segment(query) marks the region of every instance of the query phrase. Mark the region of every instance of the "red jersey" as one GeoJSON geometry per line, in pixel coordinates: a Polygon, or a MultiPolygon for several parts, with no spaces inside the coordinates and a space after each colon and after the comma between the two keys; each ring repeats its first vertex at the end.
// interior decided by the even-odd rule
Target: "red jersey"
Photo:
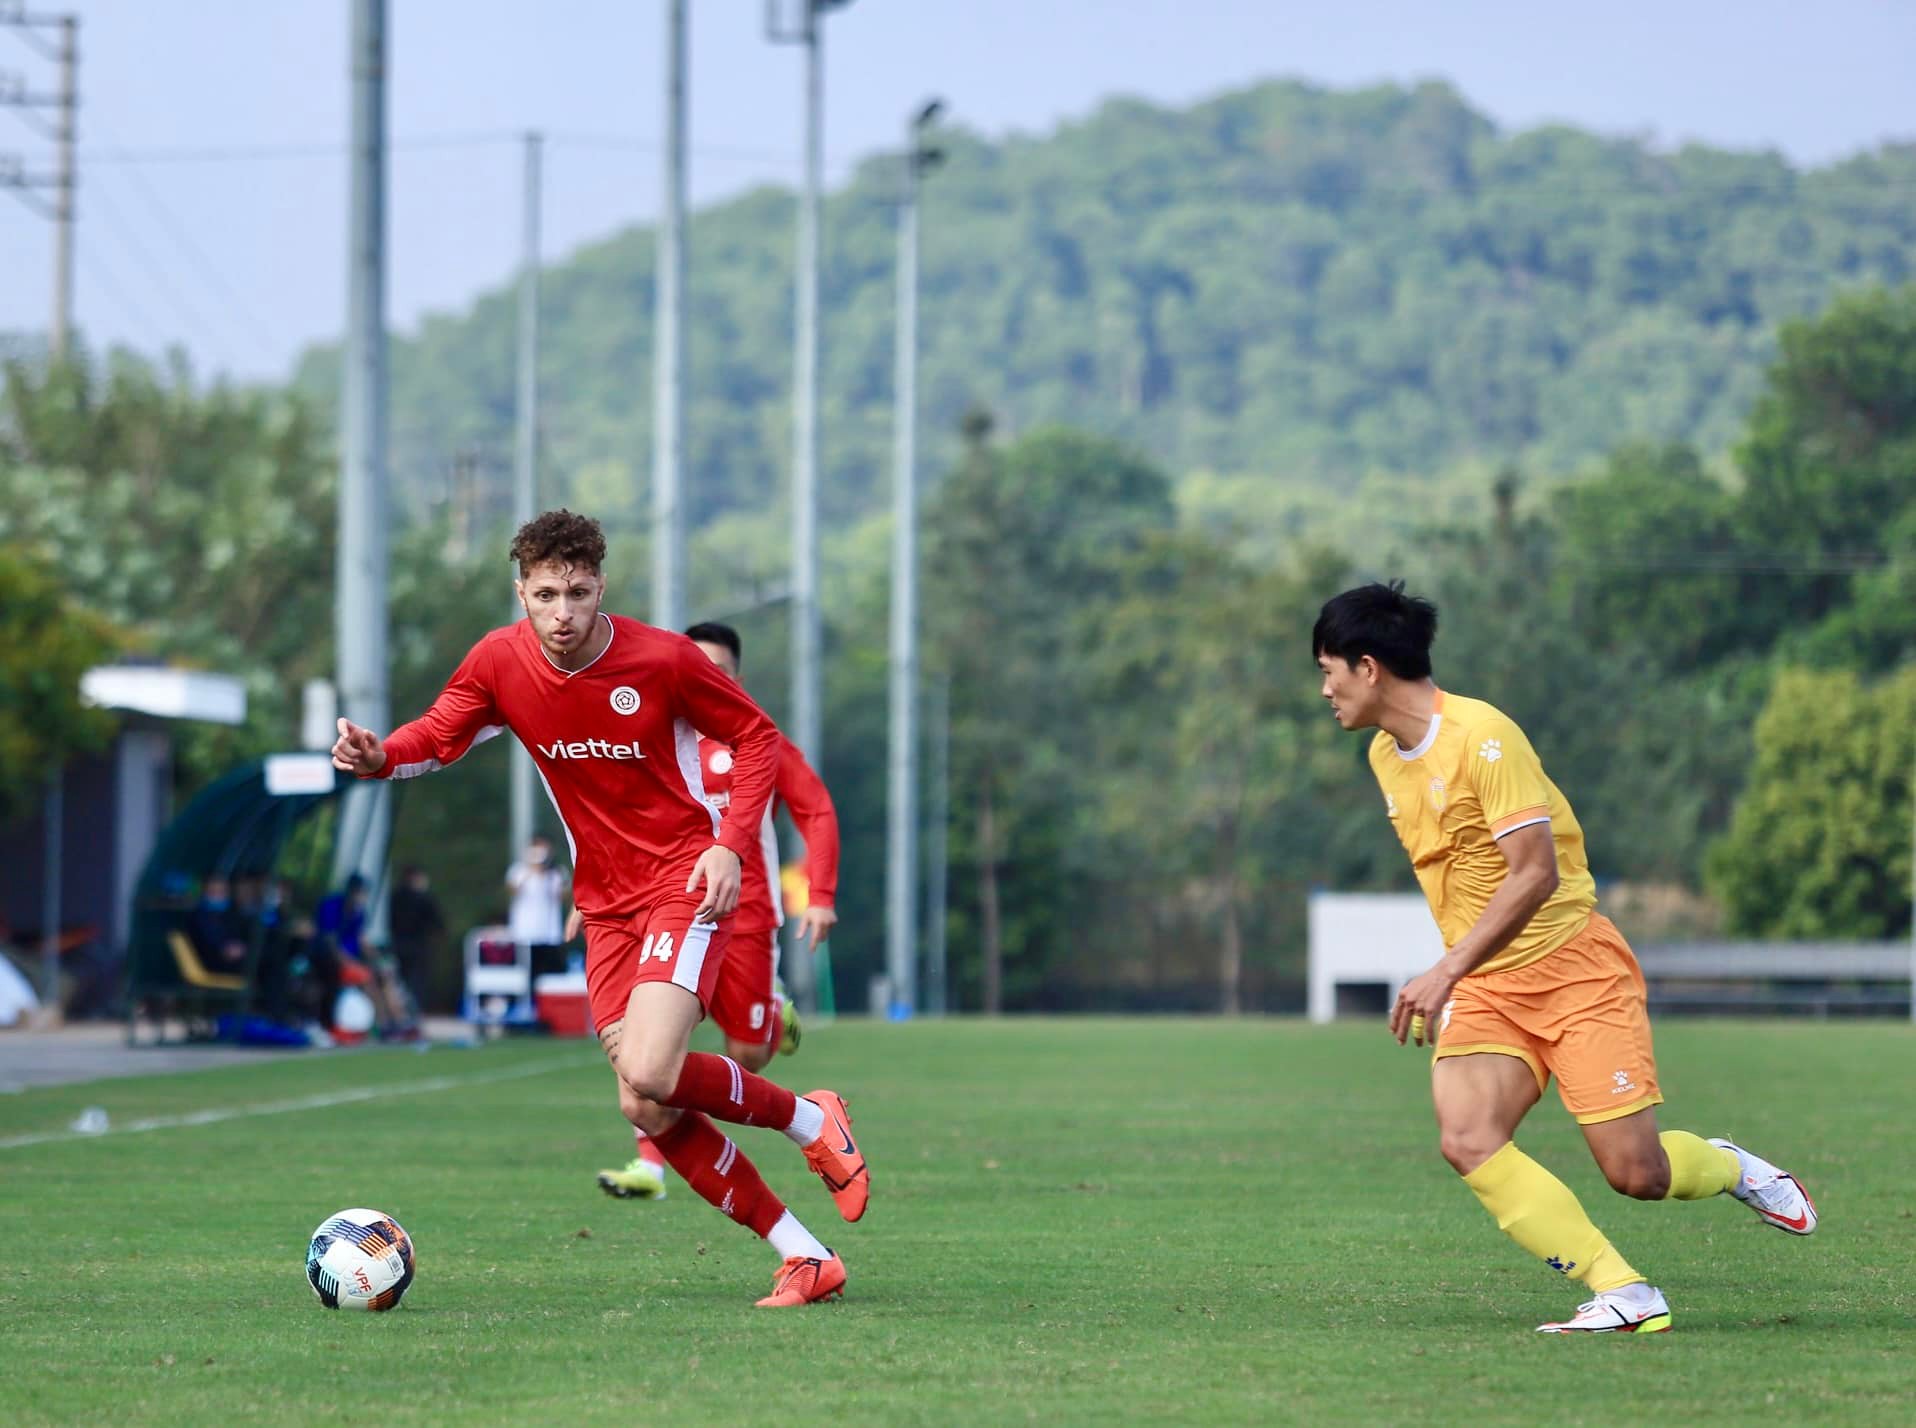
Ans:
{"type": "Polygon", "coordinates": [[[610,626],[610,642],[595,660],[575,672],[562,671],[547,655],[527,620],[490,632],[473,647],[426,714],[387,735],[383,779],[412,777],[450,764],[476,744],[509,728],[528,749],[562,820],[573,859],[575,902],[588,915],[621,915],[683,890],[698,857],[716,842],[751,864],[773,787],[781,735],[766,715],[688,639],[631,619],[601,614],[610,626]],[[713,807],[703,786],[696,728],[724,735],[734,752],[728,814],[713,807]]]}
{"type": "MultiPolygon", "coordinates": [[[[828,790],[795,744],[781,734],[774,795],[789,811],[806,846],[806,868],[812,902],[828,907],[834,905],[839,853],[838,825],[828,790]]],[[[734,931],[739,934],[771,931],[783,924],[783,908],[777,879],[780,866],[773,820],[773,807],[768,806],[763,816],[756,853],[744,858],[740,899],[734,931]]],[[[722,740],[701,735],[699,750],[705,790],[716,808],[729,810],[735,766],[735,750],[722,740]]]]}

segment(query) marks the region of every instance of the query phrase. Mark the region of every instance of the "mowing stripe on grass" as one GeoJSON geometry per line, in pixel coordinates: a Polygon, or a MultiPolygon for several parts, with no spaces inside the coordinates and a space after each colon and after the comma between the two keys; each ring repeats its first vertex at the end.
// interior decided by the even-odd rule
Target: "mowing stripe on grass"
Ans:
{"type": "Polygon", "coordinates": [[[106,1139],[110,1136],[206,1125],[230,1120],[328,1108],[353,1103],[514,1080],[587,1064],[578,1057],[570,1056],[464,1075],[449,1075],[387,1085],[338,1090],[311,1096],[134,1120],[99,1131],[66,1130],[29,1134],[0,1139],[0,1151],[47,1143],[106,1139]]]}

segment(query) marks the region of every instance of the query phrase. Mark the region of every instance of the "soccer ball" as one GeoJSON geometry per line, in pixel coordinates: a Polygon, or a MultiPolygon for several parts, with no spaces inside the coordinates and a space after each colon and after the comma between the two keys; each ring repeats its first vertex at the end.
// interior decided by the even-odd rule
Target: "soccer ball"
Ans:
{"type": "Polygon", "coordinates": [[[396,1307],[415,1277],[415,1256],[412,1240],[393,1218],[374,1209],[350,1208],[330,1216],[314,1230],[307,1253],[306,1270],[309,1283],[324,1307],[382,1311],[396,1307]]]}

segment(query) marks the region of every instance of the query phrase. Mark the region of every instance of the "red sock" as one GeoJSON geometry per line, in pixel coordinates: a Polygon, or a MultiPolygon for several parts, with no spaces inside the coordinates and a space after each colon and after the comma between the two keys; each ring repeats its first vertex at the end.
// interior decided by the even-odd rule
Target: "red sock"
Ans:
{"type": "Polygon", "coordinates": [[[664,1134],[651,1138],[668,1163],[685,1180],[692,1190],[731,1218],[765,1238],[787,1210],[783,1202],[767,1186],[750,1160],[704,1114],[689,1110],[664,1134]]]}
{"type": "Polygon", "coordinates": [[[644,1131],[635,1129],[637,1158],[657,1166],[664,1167],[666,1162],[656,1143],[644,1131]]]}
{"type": "Polygon", "coordinates": [[[685,1059],[681,1075],[671,1095],[663,1099],[666,1105],[685,1110],[697,1110],[727,1122],[784,1130],[792,1121],[797,1098],[794,1093],[740,1067],[729,1057],[711,1053],[689,1052],[685,1059]]]}

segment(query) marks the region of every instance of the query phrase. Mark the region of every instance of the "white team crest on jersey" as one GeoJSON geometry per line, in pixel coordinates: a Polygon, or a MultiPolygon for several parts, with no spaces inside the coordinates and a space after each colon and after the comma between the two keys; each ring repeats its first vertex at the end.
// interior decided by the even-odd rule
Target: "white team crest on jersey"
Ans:
{"type": "Polygon", "coordinates": [[[640,694],[633,687],[622,685],[613,690],[610,695],[610,705],[617,714],[629,716],[639,709],[641,702],[640,694]]]}
{"type": "Polygon", "coordinates": [[[1432,807],[1435,811],[1442,812],[1445,806],[1445,781],[1440,777],[1433,777],[1429,784],[1429,796],[1432,807]]]}
{"type": "Polygon", "coordinates": [[[1387,816],[1390,819],[1396,819],[1398,815],[1398,809],[1393,794],[1386,792],[1387,816]]]}
{"type": "Polygon", "coordinates": [[[729,750],[721,749],[714,752],[708,761],[710,770],[715,775],[724,775],[730,773],[734,764],[733,754],[729,750]]]}

